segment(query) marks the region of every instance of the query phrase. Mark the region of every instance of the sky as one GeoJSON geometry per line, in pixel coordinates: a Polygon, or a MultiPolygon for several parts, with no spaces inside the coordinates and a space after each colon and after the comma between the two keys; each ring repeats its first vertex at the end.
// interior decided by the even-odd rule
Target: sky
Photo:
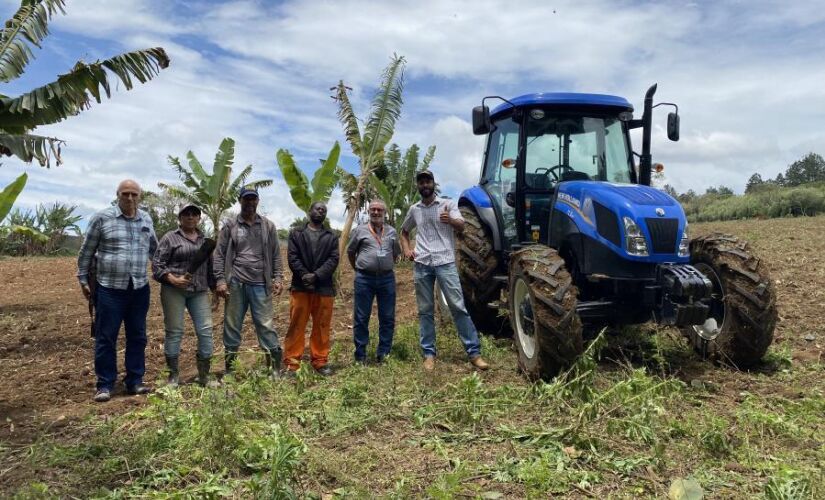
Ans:
{"type": "MultiPolygon", "coordinates": [[[[365,120],[381,73],[394,53],[406,57],[404,108],[393,139],[403,150],[413,144],[438,147],[432,169],[445,194],[455,196],[478,181],[484,141],[471,132],[470,112],[487,94],[513,97],[528,93],[562,91],[614,94],[628,98],[640,117],[645,89],[657,82],[656,102],[677,102],[681,119],[681,140],[673,143],[665,138],[666,108],[656,109],[652,146],[654,161],[664,163],[666,181],[681,192],[725,184],[740,193],[752,173],[772,178],[809,152],[825,153],[825,10],[820,2],[751,0],[710,2],[428,0],[384,2],[354,1],[67,0],[66,16],[58,15],[50,25],[51,33],[23,78],[4,85],[0,93],[13,96],[52,81],[80,59],[89,62],[132,50],[164,46],[172,62],[157,78],[128,92],[119,87],[111,99],[61,123],[36,129],[36,133],[64,139],[63,165],[47,169],[10,158],[0,159],[0,187],[27,171],[30,178],[16,205],[26,209],[58,201],[78,206],[77,213],[87,216],[111,203],[119,180],[134,177],[145,189],[157,190],[157,183],[178,181],[166,158],[192,152],[209,166],[223,137],[236,139],[236,171],[252,163],[255,179],[274,178],[274,186],[262,190],[260,209],[282,228],[301,215],[290,199],[274,158],[278,148],[288,149],[309,175],[337,140],[342,144],[342,166],[353,172],[358,166],[343,135],[329,88],[342,80],[353,89],[351,97],[357,115],[365,120]]],[[[345,207],[337,191],[330,202],[329,216],[334,227],[342,225],[345,207]]],[[[0,0],[3,19],[10,17],[20,2],[0,0]]],[[[635,151],[641,148],[641,135],[633,135],[635,151]]]]}

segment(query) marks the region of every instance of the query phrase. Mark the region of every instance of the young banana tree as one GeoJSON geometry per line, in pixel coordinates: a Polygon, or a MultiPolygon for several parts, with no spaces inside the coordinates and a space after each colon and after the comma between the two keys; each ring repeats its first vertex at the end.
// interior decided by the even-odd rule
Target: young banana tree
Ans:
{"type": "Polygon", "coordinates": [[[340,155],[340,144],[336,141],[326,159],[322,161],[321,166],[316,170],[310,183],[304,173],[296,164],[292,155],[286,149],[279,149],[276,154],[276,159],[285,181],[289,187],[291,196],[294,202],[303,212],[307,213],[314,202],[319,201],[328,202],[333,190],[339,181],[339,171],[338,162],[340,155]]]}
{"type": "Polygon", "coordinates": [[[387,207],[388,223],[393,227],[403,222],[409,209],[419,198],[415,176],[420,171],[427,170],[434,157],[436,146],[430,146],[419,165],[419,148],[415,143],[407,149],[402,162],[400,150],[396,144],[392,144],[387,152],[385,165],[386,173],[382,181],[375,173],[370,176],[370,184],[384,201],[387,207]]]}
{"type": "Polygon", "coordinates": [[[247,165],[235,179],[231,180],[234,157],[235,141],[230,138],[224,138],[220,145],[214,161],[211,174],[207,173],[192,151],[187,151],[188,168],[182,165],[178,157],[169,156],[168,161],[178,174],[184,185],[170,185],[163,183],[158,183],[159,187],[170,195],[190,202],[199,206],[211,223],[212,237],[216,239],[220,226],[221,215],[237,201],[242,187],[264,188],[271,185],[273,181],[270,179],[246,182],[253,169],[252,165],[247,165]]]}
{"type": "Polygon", "coordinates": [[[347,93],[349,89],[342,80],[335,88],[335,98],[339,105],[338,116],[344,128],[346,139],[359,162],[360,172],[354,180],[354,188],[346,201],[347,207],[347,215],[340,239],[340,252],[342,256],[350,234],[355,215],[362,203],[364,192],[369,183],[370,177],[383,162],[385,148],[392,137],[396,123],[401,113],[405,58],[394,54],[390,63],[383,72],[380,86],[373,97],[370,114],[362,133],[347,93]]]}
{"type": "Polygon", "coordinates": [[[11,210],[13,204],[25,185],[27,180],[27,174],[24,173],[0,192],[0,222],[2,222],[11,210]]]}
{"type": "MultiPolygon", "coordinates": [[[[62,141],[56,138],[30,134],[36,127],[59,122],[90,107],[91,97],[100,104],[102,94],[111,97],[110,73],[128,90],[132,88],[135,80],[144,83],[154,77],[170,63],[164,49],[158,47],[121,54],[109,59],[92,63],[77,62],[70,71],[59,76],[57,80],[18,96],[11,97],[0,94],[0,155],[15,156],[26,162],[36,159],[42,166],[50,167],[52,158],[60,166],[62,141]]],[[[23,75],[28,64],[34,58],[33,47],[41,48],[41,42],[49,35],[48,24],[57,13],[64,14],[65,0],[22,0],[19,8],[0,30],[0,83],[8,83],[23,75]]]]}

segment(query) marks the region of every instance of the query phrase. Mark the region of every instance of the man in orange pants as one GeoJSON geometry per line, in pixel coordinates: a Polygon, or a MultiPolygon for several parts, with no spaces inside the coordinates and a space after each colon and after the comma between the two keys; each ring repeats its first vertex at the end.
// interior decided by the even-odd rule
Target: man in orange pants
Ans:
{"type": "Polygon", "coordinates": [[[308,214],[309,222],[303,227],[293,229],[289,235],[287,260],[292,273],[290,304],[290,322],[284,342],[284,364],[289,374],[298,369],[304,352],[306,326],[311,315],[313,324],[310,339],[311,364],[318,373],[324,376],[332,375],[332,371],[328,364],[328,357],[330,349],[330,331],[334,297],[335,293],[333,275],[339,261],[338,238],[333,232],[322,227],[328,211],[324,202],[314,202],[308,214]]]}

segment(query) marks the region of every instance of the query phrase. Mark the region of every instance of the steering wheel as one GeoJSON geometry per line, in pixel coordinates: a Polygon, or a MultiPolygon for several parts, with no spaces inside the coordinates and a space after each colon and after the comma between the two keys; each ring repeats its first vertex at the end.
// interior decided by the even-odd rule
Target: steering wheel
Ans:
{"type": "Polygon", "coordinates": [[[542,172],[549,178],[552,176],[554,182],[559,182],[563,173],[569,172],[575,170],[568,165],[557,164],[559,165],[548,168],[541,167],[536,169],[535,174],[542,172]]]}

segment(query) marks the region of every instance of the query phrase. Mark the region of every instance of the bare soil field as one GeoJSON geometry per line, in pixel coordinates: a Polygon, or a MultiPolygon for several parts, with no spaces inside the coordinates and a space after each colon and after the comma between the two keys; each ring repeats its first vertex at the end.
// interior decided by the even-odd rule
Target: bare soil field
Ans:
{"type": "MultiPolygon", "coordinates": [[[[589,458],[595,463],[610,463],[610,470],[577,465],[583,471],[602,478],[594,490],[585,479],[563,484],[574,496],[647,495],[664,497],[672,474],[686,475],[705,459],[681,454],[714,451],[716,437],[727,448],[724,423],[757,418],[741,413],[755,395],[769,416],[780,422],[765,422],[764,443],[746,443],[751,451],[712,460],[710,482],[716,497],[749,497],[742,485],[757,485],[760,491],[769,473],[767,466],[752,465],[783,449],[809,466],[825,448],[822,423],[804,429],[804,438],[790,432],[777,401],[789,405],[816,400],[819,409],[825,384],[825,255],[825,217],[755,220],[691,225],[693,236],[713,231],[731,233],[750,242],[755,253],[767,262],[778,295],[779,319],[768,361],[746,373],[715,366],[691,356],[688,349],[669,351],[664,377],[682,381],[693,399],[666,407],[673,415],[666,438],[674,440],[674,449],[662,451],[667,467],[631,466],[628,458],[589,458]],[[719,423],[697,421],[695,415],[680,424],[679,411],[725,416],[719,423]],[[708,426],[697,449],[686,443],[692,427],[708,426]]],[[[0,295],[0,476],[0,494],[33,481],[58,482],[59,477],[6,462],[25,455],[26,447],[40,441],[76,443],[90,434],[89,422],[104,422],[147,405],[147,398],[118,395],[107,405],[90,401],[94,390],[93,341],[89,336],[89,316],[74,275],[76,262],[71,258],[0,259],[0,278],[6,293],[0,295]]],[[[428,413],[416,412],[414,396],[408,407],[384,407],[381,400],[370,401],[375,413],[404,423],[372,422],[367,412],[359,428],[325,435],[328,429],[309,438],[310,491],[353,491],[377,496],[393,489],[393,480],[405,476],[400,485],[417,497],[435,480],[471,497],[493,486],[507,497],[519,497],[536,492],[528,487],[532,479],[503,474],[499,469],[550,435],[534,427],[546,418],[545,409],[525,406],[508,418],[503,402],[486,428],[482,418],[463,434],[443,423],[426,424],[428,413]],[[361,485],[360,475],[375,471],[374,483],[361,485]],[[483,464],[479,469],[461,469],[460,461],[483,464]],[[478,442],[465,443],[460,436],[487,436],[478,442]],[[396,458],[385,462],[387,452],[396,458]]],[[[357,383],[372,375],[347,371],[351,361],[351,269],[343,263],[342,290],[337,300],[333,324],[335,343],[332,362],[344,372],[333,383],[349,395],[357,383]]],[[[413,355],[398,382],[406,384],[405,391],[432,397],[464,385],[469,369],[458,351],[440,358],[436,376],[428,380],[418,376],[413,355]]],[[[542,389],[531,389],[516,371],[516,360],[506,341],[490,341],[494,368],[482,376],[485,397],[509,401],[495,389],[520,390],[539,398],[542,389]]],[[[152,302],[148,320],[147,381],[156,385],[163,371],[163,328],[157,287],[153,283],[152,302]]],[[[416,320],[412,274],[408,264],[398,270],[397,325],[409,325],[416,320]]],[[[188,329],[182,349],[182,378],[194,379],[194,337],[188,329]]],[[[215,312],[216,355],[213,372],[222,372],[221,313],[215,312]]],[[[276,326],[284,332],[289,298],[285,292],[276,302],[276,326]]],[[[576,443],[558,452],[568,468],[587,449],[576,443]]],[[[257,350],[254,332],[247,322],[244,331],[245,359],[252,360],[257,350]]],[[[630,456],[649,446],[628,438],[612,448],[630,456]]],[[[605,373],[625,368],[610,355],[597,367],[605,373]]],[[[389,386],[382,394],[389,402],[397,386],[389,386]]],[[[300,422],[306,436],[312,436],[305,421],[300,422]]],[[[421,401],[437,409],[436,402],[421,401]]],[[[642,366],[631,358],[632,368],[642,366]]],[[[664,332],[679,341],[675,332],[664,332]]],[[[358,391],[371,391],[368,384],[358,391]]],[[[814,481],[814,491],[823,491],[814,481]]]]}
{"type": "MultiPolygon", "coordinates": [[[[69,257],[51,258],[0,258],[0,282],[5,283],[6,293],[0,296],[0,359],[4,374],[0,379],[0,439],[16,443],[33,442],[40,432],[69,427],[92,411],[98,415],[120,414],[142,404],[146,399],[126,396],[121,382],[112,401],[104,405],[95,404],[91,399],[95,389],[94,359],[94,341],[90,336],[90,316],[76,278],[76,259],[69,257]]],[[[163,347],[164,336],[159,283],[151,281],[152,295],[147,321],[146,382],[154,385],[165,366],[163,347]]],[[[352,269],[342,261],[341,290],[336,300],[333,321],[333,336],[336,342],[351,342],[352,312],[352,269]]],[[[397,274],[397,321],[402,324],[414,320],[416,312],[411,266],[401,265],[397,274]]],[[[183,380],[194,380],[196,373],[195,362],[196,342],[189,319],[181,350],[181,376],[183,380]]],[[[223,372],[222,347],[223,302],[213,314],[215,355],[212,372],[223,372]]],[[[252,361],[258,351],[254,328],[248,313],[244,325],[242,355],[247,361],[252,361]]],[[[289,295],[286,290],[274,302],[276,328],[282,337],[288,323],[289,295]]],[[[122,380],[124,336],[122,329],[119,340],[118,364],[122,380]]]]}

